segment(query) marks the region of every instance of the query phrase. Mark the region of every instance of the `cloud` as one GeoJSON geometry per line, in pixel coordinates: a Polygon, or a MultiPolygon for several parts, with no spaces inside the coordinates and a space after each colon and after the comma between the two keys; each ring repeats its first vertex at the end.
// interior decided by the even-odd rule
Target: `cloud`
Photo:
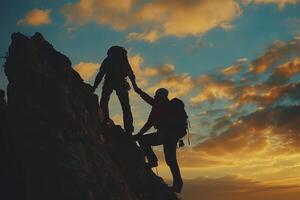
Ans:
{"type": "Polygon", "coordinates": [[[75,71],[77,71],[79,73],[83,80],[87,81],[91,79],[96,73],[99,69],[100,68],[100,64],[96,63],[88,62],[80,62],[80,63],[74,66],[75,71]]]}
{"type": "Polygon", "coordinates": [[[277,85],[282,85],[288,83],[292,77],[299,75],[300,71],[300,60],[299,58],[295,58],[295,59],[288,61],[276,67],[273,71],[269,77],[267,81],[268,84],[276,86],[277,85]]]}
{"type": "Polygon", "coordinates": [[[207,82],[203,83],[201,87],[202,87],[201,91],[195,96],[189,99],[192,104],[199,104],[206,101],[214,102],[215,100],[226,99],[233,99],[235,94],[236,93],[234,84],[232,81],[226,80],[210,80],[207,82]]]}
{"type": "Polygon", "coordinates": [[[170,64],[165,64],[161,66],[151,67],[149,67],[144,69],[145,75],[148,77],[167,76],[172,74],[173,73],[175,69],[174,65],[170,64]]]}
{"type": "Polygon", "coordinates": [[[229,67],[228,67],[222,70],[221,73],[225,75],[233,75],[239,73],[241,70],[241,66],[231,66],[229,67]]]}
{"type": "Polygon", "coordinates": [[[243,67],[248,61],[248,59],[244,57],[242,57],[235,60],[234,64],[221,70],[221,74],[231,76],[229,75],[234,75],[240,73],[242,71],[243,67]]]}
{"type": "Polygon", "coordinates": [[[50,16],[51,10],[49,9],[44,10],[40,9],[34,9],[26,13],[25,17],[17,21],[17,25],[23,25],[32,26],[36,26],[34,27],[45,25],[53,23],[52,22],[50,18],[50,16]]]}
{"type": "MultiPolygon", "coordinates": [[[[291,83],[286,85],[274,86],[268,87],[267,85],[261,92],[258,85],[258,88],[254,87],[246,87],[248,88],[243,90],[246,91],[240,96],[236,98],[236,101],[238,105],[253,103],[257,104],[259,106],[269,106],[273,104],[278,102],[286,97],[291,97],[296,95],[300,90],[300,84],[298,83],[291,83]]],[[[261,86],[264,87],[264,85],[261,86]]]]}
{"type": "Polygon", "coordinates": [[[238,59],[237,58],[236,63],[237,63],[241,64],[247,62],[248,60],[248,58],[244,57],[242,57],[238,59]]]}
{"type": "Polygon", "coordinates": [[[300,40],[294,39],[288,42],[276,41],[275,41],[264,54],[253,61],[251,63],[249,67],[249,71],[253,73],[263,73],[265,72],[271,67],[275,64],[281,61],[286,61],[284,60],[288,59],[293,56],[299,56],[300,54],[300,40]]]}
{"type": "MultiPolygon", "coordinates": [[[[266,136],[262,132],[257,130],[253,128],[253,129],[248,130],[242,125],[236,125],[231,127],[220,135],[209,139],[200,144],[195,147],[195,151],[199,151],[203,153],[207,154],[211,156],[231,156],[237,158],[247,155],[248,156],[255,153],[263,151],[266,147],[268,143],[266,136]]],[[[240,121],[236,123],[241,123],[240,121]]]]}
{"type": "Polygon", "coordinates": [[[211,136],[215,136],[219,134],[220,131],[224,131],[224,129],[228,128],[232,123],[231,115],[225,115],[220,117],[215,120],[214,121],[211,131],[211,136]]]}
{"type": "MultiPolygon", "coordinates": [[[[199,176],[218,177],[228,174],[234,174],[242,176],[246,176],[250,178],[258,178],[265,181],[273,181],[274,179],[283,180],[288,177],[294,177],[298,175],[300,156],[300,137],[299,133],[300,129],[298,125],[300,118],[300,108],[298,104],[293,106],[282,106],[260,110],[239,118],[234,122],[230,123],[228,127],[219,135],[207,139],[196,145],[191,149],[179,149],[177,154],[179,163],[183,170],[187,170],[193,168],[194,171],[193,176],[199,176]]],[[[298,183],[298,180],[289,180],[281,182],[285,184],[298,183]]]]}
{"type": "Polygon", "coordinates": [[[160,36],[158,32],[159,31],[153,30],[151,31],[150,31],[146,33],[144,33],[132,32],[128,34],[127,38],[129,41],[134,40],[147,41],[145,42],[153,43],[160,39],[160,36]]]}
{"type": "Polygon", "coordinates": [[[257,153],[265,153],[268,157],[272,151],[277,151],[273,154],[277,156],[284,152],[293,153],[300,153],[299,140],[299,133],[298,120],[300,120],[300,108],[298,104],[294,106],[283,106],[265,109],[256,111],[248,115],[241,117],[229,125],[227,129],[223,131],[220,135],[211,138],[199,144],[194,147],[195,150],[208,155],[220,156],[231,155],[235,157],[241,156],[242,157],[246,155],[250,157],[251,154],[258,155],[257,153]],[[278,147],[281,153],[276,150],[278,147]]]}
{"type": "MultiPolygon", "coordinates": [[[[284,167],[282,163],[294,161],[297,163],[290,164],[290,168],[299,166],[300,148],[300,139],[298,123],[300,119],[300,109],[299,105],[300,95],[300,84],[297,78],[299,74],[299,40],[295,39],[287,42],[276,42],[261,56],[250,63],[250,64],[256,72],[252,71],[243,73],[236,72],[234,67],[229,67],[212,74],[193,78],[194,88],[201,90],[196,95],[190,98],[190,102],[194,105],[198,105],[205,102],[212,102],[215,104],[202,104],[205,106],[198,107],[202,112],[196,116],[198,120],[197,122],[205,120],[205,127],[200,127],[199,131],[202,135],[206,135],[206,139],[195,144],[192,149],[191,159],[187,161],[188,153],[182,155],[179,160],[182,165],[199,169],[199,174],[228,174],[233,173],[242,175],[246,173],[250,176],[271,179],[275,177],[281,179],[287,176],[287,173],[292,176],[297,174],[294,170],[284,167]],[[240,74],[237,76],[228,76],[225,72],[231,73],[231,69],[233,74],[240,74]],[[202,158],[204,165],[199,163],[202,158]],[[197,154],[200,158],[192,157],[197,154]]],[[[234,62],[233,66],[243,67],[248,64],[247,59],[242,58],[234,62]]]]}
{"type": "Polygon", "coordinates": [[[133,71],[134,71],[138,85],[143,86],[148,84],[148,80],[145,77],[145,75],[143,71],[142,67],[144,60],[143,56],[139,54],[134,54],[136,55],[129,56],[128,59],[133,71]]]}
{"type": "Polygon", "coordinates": [[[241,78],[235,78],[229,75],[234,75],[240,73],[243,67],[247,62],[247,58],[241,58],[235,61],[234,65],[226,68],[222,69],[220,74],[216,73],[208,76],[202,76],[194,79],[194,83],[200,90],[197,95],[190,98],[190,102],[195,106],[207,101],[212,103],[218,100],[228,100],[233,107],[251,104],[255,104],[258,106],[269,106],[289,97],[294,96],[299,90],[299,83],[289,83],[290,78],[299,74],[300,72],[300,62],[298,56],[300,53],[300,40],[292,39],[291,41],[285,42],[276,41],[264,54],[250,63],[250,72],[241,74],[241,78]],[[261,76],[267,77],[267,80],[261,76]]]}
{"type": "Polygon", "coordinates": [[[284,77],[288,78],[293,76],[299,73],[300,71],[300,58],[297,58],[293,60],[285,63],[281,65],[276,68],[274,73],[278,75],[284,76],[284,77]]]}
{"type": "Polygon", "coordinates": [[[223,23],[219,25],[221,26],[220,27],[226,31],[229,31],[233,29],[234,27],[232,24],[228,23],[223,23]]]}
{"type": "Polygon", "coordinates": [[[130,17],[131,9],[133,5],[134,1],[132,0],[118,0],[114,1],[104,0],[80,0],[76,3],[68,3],[62,7],[62,12],[67,20],[67,24],[78,23],[76,24],[82,25],[86,23],[92,22],[96,22],[97,24],[110,25],[117,30],[122,30],[126,28],[130,25],[130,17]]]}
{"type": "Polygon", "coordinates": [[[163,37],[170,36],[182,37],[191,36],[196,36],[198,37],[215,28],[221,28],[227,30],[232,28],[231,24],[233,20],[242,14],[239,4],[233,0],[227,0],[223,1],[215,0],[196,0],[186,1],[156,0],[151,2],[135,0],[118,0],[114,1],[102,0],[80,0],[76,3],[68,3],[62,8],[62,12],[65,16],[68,24],[77,24],[82,25],[86,23],[94,22],[101,25],[108,25],[117,30],[127,30],[131,28],[137,29],[138,31],[128,33],[128,40],[143,40],[149,42],[154,42],[163,37]]]}
{"type": "MultiPolygon", "coordinates": [[[[234,28],[233,21],[237,18],[242,15],[242,10],[240,6],[241,1],[233,0],[226,0],[222,1],[216,0],[193,0],[187,1],[181,0],[177,1],[167,0],[141,1],[143,0],[117,0],[113,1],[105,0],[78,0],[74,3],[68,3],[63,6],[61,10],[66,19],[67,25],[83,25],[87,23],[95,23],[101,25],[107,25],[118,31],[128,31],[127,40],[136,40],[145,41],[151,43],[155,42],[164,37],[173,36],[180,38],[190,36],[200,37],[209,31],[216,28],[220,28],[226,31],[230,31],[234,28]]],[[[286,4],[296,4],[300,0],[241,0],[246,5],[251,3],[260,4],[270,3],[277,4],[281,10],[286,4]]]]}
{"type": "Polygon", "coordinates": [[[150,67],[141,66],[144,64],[144,60],[143,56],[139,54],[136,54],[128,57],[129,61],[136,76],[145,77],[151,77],[166,76],[170,75],[174,73],[175,69],[174,65],[168,63],[156,66],[148,66],[150,67]]]}
{"type": "Polygon", "coordinates": [[[243,2],[247,4],[251,3],[260,4],[277,4],[279,9],[282,10],[285,6],[287,4],[296,4],[300,2],[299,0],[243,0],[243,2]]]}
{"type": "Polygon", "coordinates": [[[128,58],[134,72],[136,76],[137,80],[141,86],[143,86],[147,85],[149,80],[154,78],[158,78],[167,77],[171,75],[175,72],[175,66],[172,64],[168,63],[156,66],[143,66],[144,64],[144,60],[143,56],[139,54],[134,54],[136,55],[132,55],[128,58]]]}
{"type": "Polygon", "coordinates": [[[175,74],[173,75],[168,77],[162,80],[156,84],[148,88],[147,91],[150,93],[155,93],[155,91],[159,88],[165,88],[169,90],[169,94],[170,98],[183,96],[187,94],[194,88],[194,84],[192,79],[190,75],[186,74],[179,75],[175,74]]]}
{"type": "Polygon", "coordinates": [[[151,30],[155,30],[159,33],[160,37],[169,36],[183,37],[190,36],[200,36],[212,29],[219,27],[223,28],[225,23],[228,24],[237,17],[241,15],[241,10],[238,4],[234,1],[228,0],[220,2],[216,0],[208,1],[197,1],[195,0],[187,2],[185,1],[176,1],[176,2],[168,0],[168,1],[157,0],[153,2],[145,4],[136,14],[141,20],[142,23],[150,23],[151,30]]]}

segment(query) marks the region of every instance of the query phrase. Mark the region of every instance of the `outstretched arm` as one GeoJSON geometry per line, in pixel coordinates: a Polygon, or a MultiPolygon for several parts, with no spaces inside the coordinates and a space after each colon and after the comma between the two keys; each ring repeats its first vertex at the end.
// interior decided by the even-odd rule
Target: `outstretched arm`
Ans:
{"type": "Polygon", "coordinates": [[[136,93],[139,94],[140,97],[146,102],[152,106],[156,103],[155,102],[154,98],[149,95],[141,89],[138,87],[136,83],[133,83],[133,87],[136,93]]]}
{"type": "Polygon", "coordinates": [[[129,72],[128,76],[132,84],[132,85],[136,85],[136,78],[134,73],[132,69],[130,64],[129,63],[128,61],[129,68],[129,72]]]}
{"type": "Polygon", "coordinates": [[[143,91],[137,86],[135,74],[134,73],[129,62],[128,63],[128,59],[126,59],[127,63],[126,63],[128,66],[129,72],[128,76],[130,80],[135,91],[136,92],[141,96],[141,98],[149,104],[152,105],[154,104],[154,98],[153,98],[149,95],[143,91]]]}
{"type": "Polygon", "coordinates": [[[153,105],[155,102],[154,98],[153,98],[149,95],[143,91],[138,87],[136,82],[136,78],[129,62],[127,58],[126,60],[126,64],[128,68],[129,72],[128,76],[130,80],[135,91],[136,92],[140,95],[142,99],[148,103],[148,104],[153,105]]]}
{"type": "Polygon", "coordinates": [[[97,75],[96,76],[93,87],[94,92],[95,91],[102,80],[105,74],[105,63],[104,61],[101,65],[100,69],[97,75]]]}

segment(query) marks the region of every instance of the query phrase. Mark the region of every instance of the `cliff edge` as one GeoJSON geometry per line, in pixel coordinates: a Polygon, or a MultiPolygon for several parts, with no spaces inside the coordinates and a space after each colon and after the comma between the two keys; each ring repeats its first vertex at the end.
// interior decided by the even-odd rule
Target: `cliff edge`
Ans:
{"type": "Polygon", "coordinates": [[[1,96],[1,150],[5,163],[2,167],[1,192],[1,199],[5,199],[32,200],[120,200],[173,200],[178,199],[174,193],[169,191],[167,186],[161,178],[157,176],[150,170],[144,167],[144,158],[139,148],[124,132],[120,126],[113,126],[105,130],[101,123],[101,112],[99,108],[97,95],[93,94],[89,85],[83,82],[82,78],[71,66],[71,61],[63,54],[55,50],[51,44],[39,33],[29,38],[20,33],[14,33],[11,37],[12,41],[10,46],[4,67],[9,83],[7,87],[7,105],[1,96]]]}

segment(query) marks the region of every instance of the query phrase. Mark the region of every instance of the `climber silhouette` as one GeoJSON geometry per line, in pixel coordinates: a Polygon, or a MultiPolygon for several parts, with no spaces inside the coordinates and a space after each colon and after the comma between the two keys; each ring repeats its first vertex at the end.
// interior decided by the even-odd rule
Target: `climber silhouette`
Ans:
{"type": "Polygon", "coordinates": [[[164,88],[161,88],[156,91],[154,98],[153,98],[143,91],[134,83],[133,86],[134,90],[139,94],[142,99],[152,106],[152,109],[149,116],[147,121],[141,129],[137,134],[133,136],[134,140],[138,141],[142,150],[147,158],[148,162],[146,163],[146,167],[152,168],[158,166],[158,160],[156,156],[153,151],[151,146],[163,145],[163,149],[165,157],[166,162],[170,169],[173,177],[173,186],[169,188],[175,192],[181,192],[183,184],[179,167],[176,157],[176,153],[178,138],[174,137],[170,137],[171,131],[169,121],[170,115],[169,117],[170,102],[168,98],[168,90],[164,88]],[[144,135],[153,125],[157,130],[156,132],[144,135]]]}
{"type": "Polygon", "coordinates": [[[126,79],[128,76],[132,83],[135,83],[135,76],[128,61],[127,55],[127,51],[123,47],[117,46],[113,46],[107,50],[107,56],[102,63],[99,71],[95,79],[93,87],[94,92],[102,80],[105,75],[104,85],[103,83],[100,105],[102,109],[104,117],[104,124],[107,125],[109,121],[109,111],[108,104],[110,97],[111,93],[115,90],[120,102],[123,112],[123,118],[124,128],[126,133],[130,134],[134,131],[132,114],[130,105],[129,100],[128,91],[130,90],[130,86],[126,79]]]}

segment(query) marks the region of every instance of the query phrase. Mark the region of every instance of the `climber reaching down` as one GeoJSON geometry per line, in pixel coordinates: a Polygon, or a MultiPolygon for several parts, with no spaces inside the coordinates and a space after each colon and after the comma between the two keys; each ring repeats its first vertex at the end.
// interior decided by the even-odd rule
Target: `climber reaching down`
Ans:
{"type": "Polygon", "coordinates": [[[126,133],[130,134],[134,131],[132,114],[130,105],[129,100],[128,91],[130,90],[130,86],[126,79],[128,76],[132,83],[135,84],[135,76],[133,71],[129,63],[127,56],[127,52],[124,47],[117,46],[113,46],[107,51],[107,56],[102,63],[99,71],[95,79],[93,87],[94,92],[102,80],[105,75],[104,85],[103,83],[100,105],[103,112],[104,118],[104,124],[108,124],[109,120],[109,111],[108,104],[110,97],[111,93],[115,90],[120,102],[123,112],[123,118],[124,128],[126,133]]]}

